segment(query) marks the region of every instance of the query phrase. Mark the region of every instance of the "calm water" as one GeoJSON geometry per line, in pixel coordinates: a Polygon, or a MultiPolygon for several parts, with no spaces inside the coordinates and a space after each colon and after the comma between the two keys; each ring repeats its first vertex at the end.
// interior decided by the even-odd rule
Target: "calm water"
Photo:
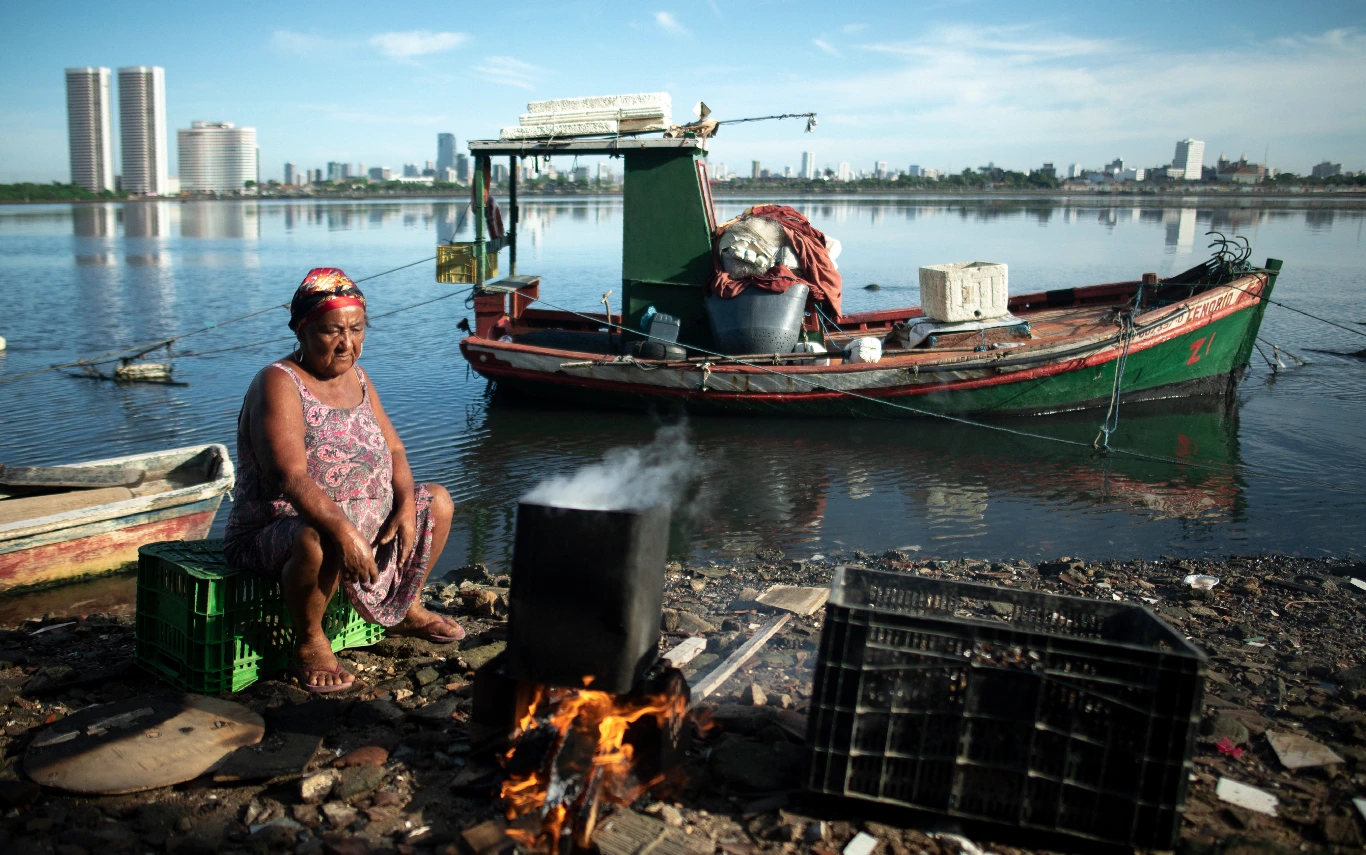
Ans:
{"type": "MultiPolygon", "coordinates": [[[[703,557],[777,547],[795,554],[919,547],[923,554],[1037,558],[1069,553],[1093,557],[1273,550],[1308,554],[1361,552],[1366,521],[1366,361],[1314,351],[1358,351],[1362,339],[1272,306],[1262,336],[1311,360],[1274,377],[1258,358],[1230,412],[1124,412],[1117,446],[1200,461],[1245,464],[1239,475],[1095,457],[1075,449],[940,423],[694,419],[689,428],[705,468],[696,515],[676,532],[675,551],[703,557]]],[[[0,357],[0,377],[211,324],[288,298],[305,271],[314,266],[339,266],[358,279],[428,255],[458,228],[455,205],[428,202],[166,203],[0,208],[0,331],[10,346],[0,357]]],[[[1175,273],[1206,257],[1204,232],[1213,227],[1250,237],[1258,264],[1268,256],[1285,259],[1278,299],[1346,323],[1366,322],[1366,215],[1346,210],[1094,208],[1073,204],[824,199],[797,203],[819,228],[843,240],[847,311],[917,303],[917,266],[972,258],[1007,262],[1014,292],[1175,273]]],[[[495,399],[459,357],[457,322],[470,314],[458,298],[376,321],[363,357],[420,477],[448,485],[460,508],[444,567],[475,560],[507,563],[515,499],[544,477],[572,470],[618,445],[647,443],[656,428],[650,416],[532,409],[495,399]]],[[[287,335],[284,310],[184,339],[176,349],[209,354],[175,362],[180,386],[122,386],[52,373],[0,385],[0,461],[37,464],[67,462],[210,441],[232,444],[240,397],[255,370],[288,350],[287,335]]],[[[519,270],[543,275],[543,294],[561,305],[590,311],[609,288],[620,294],[621,207],[615,198],[525,202],[519,270]]],[[[364,284],[375,315],[445,294],[429,262],[364,284]]],[[[1090,441],[1099,413],[1032,420],[1033,430],[1090,441]]],[[[738,214],[745,203],[721,200],[722,217],[738,214]]]]}

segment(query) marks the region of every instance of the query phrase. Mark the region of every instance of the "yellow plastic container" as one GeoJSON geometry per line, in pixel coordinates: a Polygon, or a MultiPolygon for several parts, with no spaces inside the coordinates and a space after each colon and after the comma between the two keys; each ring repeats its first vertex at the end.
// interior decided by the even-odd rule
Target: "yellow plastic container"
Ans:
{"type": "MultiPolygon", "coordinates": [[[[437,247],[437,269],[436,282],[448,284],[473,284],[477,282],[477,267],[475,251],[478,242],[459,242],[437,247]]],[[[486,258],[486,281],[498,278],[497,257],[496,253],[489,253],[486,258]]]]}

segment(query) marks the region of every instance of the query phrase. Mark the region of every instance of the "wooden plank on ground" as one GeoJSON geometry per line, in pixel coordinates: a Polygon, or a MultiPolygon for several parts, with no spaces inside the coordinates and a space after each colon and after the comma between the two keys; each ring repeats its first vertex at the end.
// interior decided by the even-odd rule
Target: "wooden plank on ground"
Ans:
{"type": "Polygon", "coordinates": [[[707,642],[705,638],[693,636],[685,639],[663,656],[673,667],[682,668],[705,650],[707,642]]]}
{"type": "Polygon", "coordinates": [[[825,604],[830,594],[829,587],[806,587],[782,585],[774,585],[757,597],[757,602],[764,606],[804,616],[811,615],[825,604]]]}
{"type": "Polygon", "coordinates": [[[28,467],[0,465],[0,485],[23,487],[68,488],[132,487],[141,483],[147,473],[141,468],[74,467],[60,467],[38,466],[28,467]]]}
{"type": "Polygon", "coordinates": [[[757,653],[769,639],[786,625],[791,618],[791,614],[783,614],[763,626],[743,645],[724,660],[709,673],[699,678],[691,687],[692,698],[694,702],[706,697],[717,689],[745,663],[757,653]]]}

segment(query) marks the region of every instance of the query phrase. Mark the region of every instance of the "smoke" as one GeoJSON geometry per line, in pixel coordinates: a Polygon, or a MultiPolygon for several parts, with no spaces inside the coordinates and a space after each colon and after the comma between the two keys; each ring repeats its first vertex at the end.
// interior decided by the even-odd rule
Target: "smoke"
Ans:
{"type": "Polygon", "coordinates": [[[663,504],[673,510],[681,504],[692,481],[701,474],[702,464],[689,440],[686,424],[662,426],[651,443],[639,448],[626,447],[611,449],[603,457],[601,462],[584,466],[572,475],[555,477],[543,481],[523,497],[523,501],[550,506],[587,510],[640,510],[663,504]]]}

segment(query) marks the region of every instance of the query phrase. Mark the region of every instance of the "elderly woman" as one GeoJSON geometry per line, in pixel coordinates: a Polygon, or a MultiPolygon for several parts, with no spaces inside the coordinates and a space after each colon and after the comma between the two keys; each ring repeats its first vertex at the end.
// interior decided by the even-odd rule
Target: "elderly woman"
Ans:
{"type": "Polygon", "coordinates": [[[389,634],[416,636],[440,643],[457,641],[465,635],[461,626],[422,607],[419,593],[447,538],[454,508],[448,492],[438,484],[414,484],[403,447],[366,372],[358,366],[367,325],[365,297],[341,270],[321,267],[310,272],[292,298],[290,326],[299,341],[294,352],[257,373],[246,394],[238,422],[239,479],[225,537],[225,554],[231,564],[279,580],[298,640],[291,669],[302,687],[318,694],[348,689],[355,679],[340,666],[321,627],[325,608],[340,585],[363,619],[390,627],[389,634]]]}

